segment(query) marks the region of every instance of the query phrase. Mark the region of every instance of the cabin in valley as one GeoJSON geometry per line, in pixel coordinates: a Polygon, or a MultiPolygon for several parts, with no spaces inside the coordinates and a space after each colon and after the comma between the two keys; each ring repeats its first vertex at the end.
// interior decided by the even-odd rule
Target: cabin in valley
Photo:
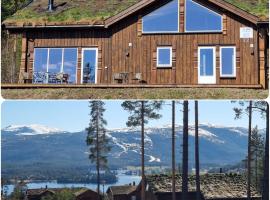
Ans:
{"type": "Polygon", "coordinates": [[[125,185],[121,186],[112,186],[108,188],[107,192],[107,196],[108,200],[138,200],[142,199],[140,197],[141,194],[139,190],[138,190],[139,188],[135,185],[125,185]]]}
{"type": "Polygon", "coordinates": [[[90,189],[84,188],[75,188],[71,189],[57,188],[49,188],[45,187],[47,188],[35,189],[27,189],[26,192],[24,200],[41,200],[49,196],[53,196],[57,194],[57,193],[66,192],[73,194],[74,198],[74,200],[99,200],[102,198],[100,197],[99,199],[98,193],[90,189]]]}
{"type": "MultiPolygon", "coordinates": [[[[247,200],[247,184],[246,177],[242,175],[232,174],[206,174],[200,176],[201,198],[203,200],[247,200]]],[[[172,175],[150,175],[146,177],[146,196],[147,200],[168,200],[172,199],[172,175]]],[[[189,185],[188,200],[196,200],[196,188],[195,175],[189,175],[189,185]]],[[[176,175],[176,199],[181,200],[182,179],[180,175],[176,175]]],[[[251,200],[260,200],[261,196],[254,187],[251,187],[251,200]]]]}
{"type": "Polygon", "coordinates": [[[3,22],[3,28],[7,29],[10,34],[22,34],[22,50],[19,83],[42,84],[61,84],[107,86],[169,87],[219,87],[264,88],[268,85],[268,40],[269,36],[268,27],[269,23],[268,19],[255,16],[223,0],[143,0],[121,1],[115,4],[107,0],[95,0],[90,2],[77,0],[70,1],[58,0],[48,2],[36,0],[10,18],[3,22]],[[76,6],[81,6],[76,12],[76,6]],[[89,13],[85,8],[89,8],[89,13]]]}

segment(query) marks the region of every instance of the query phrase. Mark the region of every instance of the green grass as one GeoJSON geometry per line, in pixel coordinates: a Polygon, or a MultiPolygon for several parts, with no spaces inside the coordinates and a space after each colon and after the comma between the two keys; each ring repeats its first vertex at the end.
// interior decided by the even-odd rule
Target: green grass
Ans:
{"type": "Polygon", "coordinates": [[[149,89],[143,88],[121,89],[112,89],[72,88],[68,88],[62,89],[55,88],[51,89],[2,89],[2,94],[3,98],[8,99],[89,99],[87,98],[94,99],[266,99],[268,96],[268,90],[245,89],[215,88],[204,88],[206,89],[198,88],[180,88],[149,89]]]}
{"type": "Polygon", "coordinates": [[[269,14],[269,0],[226,0],[226,1],[235,5],[240,8],[249,12],[262,18],[268,18],[269,14]]]}
{"type": "MultiPolygon", "coordinates": [[[[92,21],[100,23],[103,23],[103,20],[112,16],[120,12],[130,6],[138,2],[140,0],[127,0],[123,1],[117,0],[90,0],[86,1],[72,0],[68,1],[66,5],[60,6],[53,12],[47,12],[47,0],[39,0],[41,1],[34,2],[27,7],[17,12],[12,16],[5,21],[10,23],[15,22],[27,22],[31,23],[54,22],[65,22],[92,21]]],[[[60,0],[56,4],[56,5],[60,4],[66,1],[60,0]]]]}
{"type": "MultiPolygon", "coordinates": [[[[19,11],[12,16],[8,18],[6,22],[11,23],[15,22],[20,23],[33,23],[56,22],[74,22],[83,21],[94,22],[102,25],[104,19],[108,18],[118,13],[132,5],[138,2],[140,0],[87,0],[89,1],[73,0],[68,1],[60,0],[56,1],[57,5],[67,1],[67,5],[59,6],[54,12],[50,13],[46,11],[47,7],[47,0],[40,0],[35,2],[34,2],[27,7],[19,11]]],[[[268,18],[269,13],[268,6],[269,3],[268,0],[225,0],[245,10],[262,18],[268,18]]]]}

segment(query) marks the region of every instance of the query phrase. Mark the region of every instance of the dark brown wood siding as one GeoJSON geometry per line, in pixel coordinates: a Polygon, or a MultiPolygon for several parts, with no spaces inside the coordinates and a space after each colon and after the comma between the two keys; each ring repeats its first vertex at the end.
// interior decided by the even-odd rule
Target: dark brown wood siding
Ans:
{"type": "Polygon", "coordinates": [[[98,47],[99,51],[98,74],[98,83],[103,84],[114,84],[113,74],[118,73],[125,72],[129,73],[129,84],[138,84],[138,81],[132,79],[136,73],[141,73],[143,81],[147,84],[159,84],[194,85],[198,84],[198,47],[203,46],[216,46],[216,81],[217,85],[254,85],[259,84],[259,62],[258,35],[257,28],[251,23],[246,20],[242,19],[231,13],[220,10],[210,5],[211,8],[223,15],[223,33],[184,33],[184,1],[180,0],[180,18],[179,22],[180,32],[176,34],[143,34],[142,31],[141,17],[150,12],[153,8],[146,8],[130,16],[106,29],[96,29],[74,30],[70,29],[62,30],[40,30],[30,31],[26,33],[27,43],[25,46],[27,54],[21,58],[26,60],[27,71],[31,73],[33,69],[34,47],[78,47],[77,83],[80,84],[81,64],[81,49],[84,47],[98,47]],[[236,74],[236,78],[220,78],[219,50],[221,46],[229,46],[236,46],[237,61],[236,74]],[[173,50],[173,64],[172,68],[156,68],[156,51],[158,46],[171,46],[173,50]],[[254,36],[253,39],[244,40],[240,38],[240,27],[248,27],[253,27],[254,36]]]}

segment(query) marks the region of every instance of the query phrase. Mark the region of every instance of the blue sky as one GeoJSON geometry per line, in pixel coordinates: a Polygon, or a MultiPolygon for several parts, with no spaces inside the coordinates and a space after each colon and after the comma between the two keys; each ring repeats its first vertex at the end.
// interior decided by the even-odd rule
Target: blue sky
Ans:
{"type": "MultiPolygon", "coordinates": [[[[21,125],[40,124],[68,131],[79,131],[87,127],[89,120],[89,101],[5,101],[1,106],[1,123],[3,128],[9,125],[21,125]]],[[[247,127],[248,123],[247,116],[239,120],[234,120],[233,107],[238,104],[232,104],[231,101],[199,101],[199,119],[200,123],[208,123],[227,126],[236,126],[247,127]]],[[[126,127],[125,123],[129,114],[121,108],[122,101],[105,101],[106,105],[106,111],[105,116],[108,122],[107,128],[122,128],[126,127]]],[[[148,126],[159,126],[171,124],[171,101],[168,100],[160,113],[164,116],[161,119],[150,122],[148,126]]],[[[254,114],[254,126],[258,125],[260,129],[265,127],[265,122],[258,114],[254,114]]],[[[182,105],[178,104],[176,112],[176,122],[180,125],[182,122],[182,112],[180,112],[182,105]]],[[[190,101],[190,123],[194,123],[194,101],[190,101]]]]}

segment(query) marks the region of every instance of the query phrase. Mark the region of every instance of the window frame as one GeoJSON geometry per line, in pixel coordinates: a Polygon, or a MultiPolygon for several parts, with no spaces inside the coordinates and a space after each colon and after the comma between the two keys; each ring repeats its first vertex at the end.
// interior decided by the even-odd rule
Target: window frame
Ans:
{"type": "Polygon", "coordinates": [[[157,56],[156,67],[159,68],[170,68],[174,67],[171,65],[173,65],[172,58],[173,57],[172,54],[173,53],[172,50],[172,46],[158,46],[157,49],[157,56]],[[159,64],[159,50],[162,49],[169,49],[170,51],[170,63],[168,64],[159,64]]]}
{"type": "MultiPolygon", "coordinates": [[[[96,60],[95,75],[95,83],[93,84],[97,84],[97,80],[98,76],[97,78],[98,68],[98,47],[89,47],[85,48],[82,48],[81,55],[81,78],[80,83],[83,84],[83,68],[84,62],[83,64],[84,60],[84,51],[87,50],[95,50],[96,52],[96,57],[95,61],[96,60]]],[[[88,82],[87,84],[89,84],[88,82]]]]}
{"type": "Polygon", "coordinates": [[[236,78],[236,63],[237,65],[236,60],[236,46],[220,46],[219,54],[220,58],[220,77],[223,78],[236,78]],[[223,68],[222,63],[222,49],[233,49],[234,54],[233,65],[234,65],[233,68],[233,74],[229,75],[227,74],[223,74],[222,71],[223,68]]]}
{"type": "MultiPolygon", "coordinates": [[[[163,34],[170,33],[168,34],[173,33],[179,33],[180,31],[180,6],[178,5],[180,5],[179,1],[181,0],[177,0],[177,11],[178,9],[177,15],[178,13],[177,18],[177,31],[144,31],[144,22],[143,18],[153,12],[153,11],[148,13],[141,18],[142,20],[142,34],[163,34]]],[[[166,6],[167,4],[167,3],[158,8],[156,10],[166,6]]],[[[169,1],[168,3],[170,3],[169,1]]]]}
{"type": "Polygon", "coordinates": [[[187,17],[187,0],[185,0],[184,17],[184,32],[187,33],[222,33],[223,31],[223,16],[219,13],[214,11],[209,8],[198,3],[192,0],[191,1],[196,4],[203,8],[204,8],[210,11],[211,12],[221,16],[221,30],[204,30],[192,31],[188,31],[186,25],[187,25],[186,21],[187,17]]]}
{"type": "MultiPolygon", "coordinates": [[[[45,73],[49,74],[49,67],[50,51],[52,49],[61,49],[61,54],[62,58],[61,61],[62,59],[61,67],[59,73],[63,73],[64,71],[64,49],[76,49],[76,58],[77,56],[76,63],[76,69],[75,80],[74,84],[78,83],[77,82],[78,65],[78,47],[68,47],[66,48],[62,47],[64,48],[58,47],[34,47],[34,53],[33,57],[34,55],[33,64],[33,72],[35,72],[35,59],[36,49],[46,49],[47,51],[47,56],[46,67],[46,71],[45,73]]],[[[46,82],[48,83],[48,76],[46,82]]]]}

